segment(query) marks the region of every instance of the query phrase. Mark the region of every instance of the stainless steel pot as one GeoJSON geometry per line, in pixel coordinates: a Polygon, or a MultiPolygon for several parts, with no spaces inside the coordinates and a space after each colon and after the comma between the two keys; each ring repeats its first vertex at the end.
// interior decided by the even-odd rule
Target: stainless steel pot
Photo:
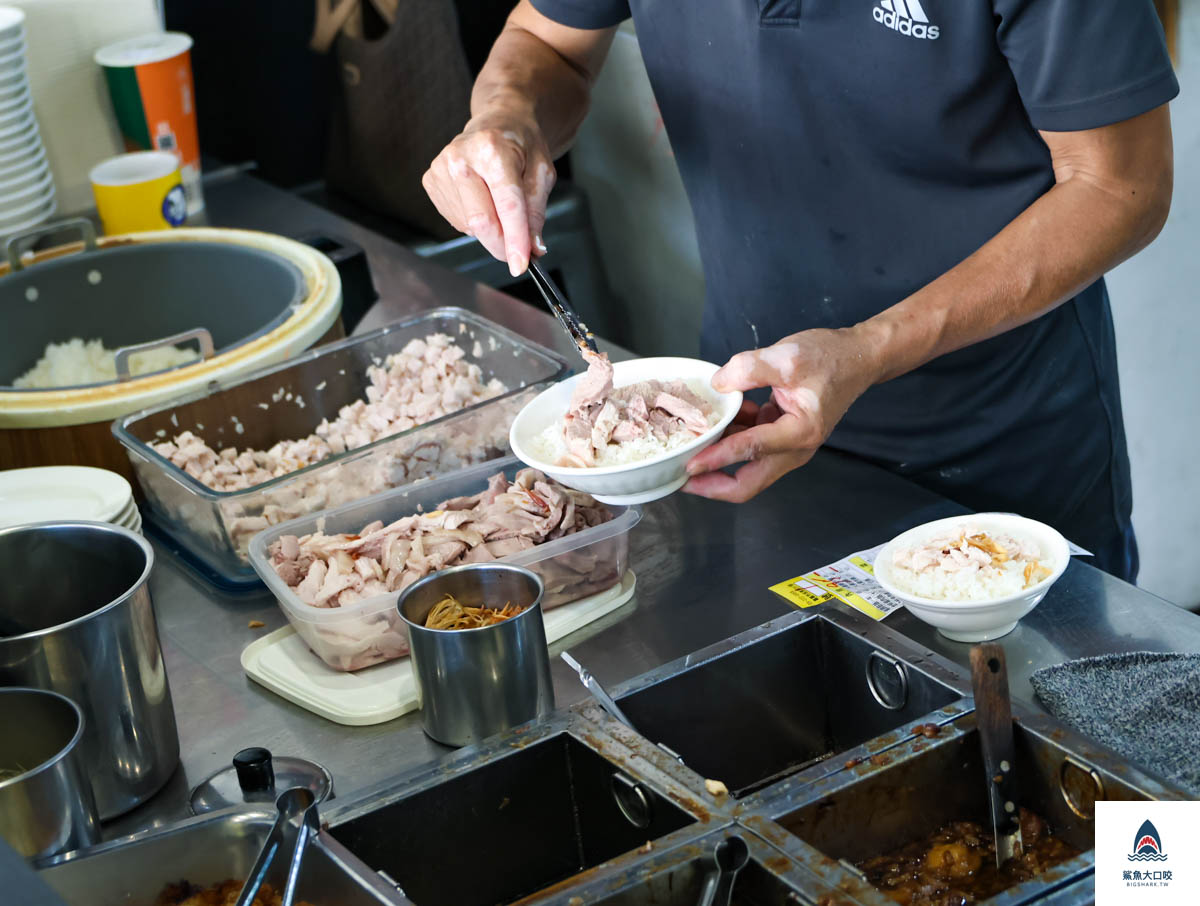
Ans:
{"type": "Polygon", "coordinates": [[[525,568],[498,563],[464,565],[439,571],[409,586],[398,598],[397,607],[408,628],[412,662],[426,735],[452,747],[466,745],[554,711],[554,699],[546,640],[540,604],[544,590],[540,576],[525,568]],[[440,630],[426,628],[424,622],[432,607],[449,594],[466,606],[503,607],[507,601],[526,607],[523,612],[500,623],[476,629],[440,630]]]}
{"type": "Polygon", "coordinates": [[[17,687],[0,689],[0,725],[6,729],[0,736],[0,817],[0,835],[24,858],[40,859],[92,845],[99,841],[99,823],[92,791],[84,771],[79,745],[84,735],[85,719],[79,707],[62,695],[41,690],[17,687]]]}
{"type": "Polygon", "coordinates": [[[173,708],[147,583],[153,563],[153,550],[144,538],[125,529],[102,523],[36,523],[0,531],[0,567],[6,579],[0,589],[0,684],[29,686],[56,691],[78,703],[85,717],[82,751],[101,819],[107,820],[134,808],[162,787],[178,764],[179,746],[173,708]]]}

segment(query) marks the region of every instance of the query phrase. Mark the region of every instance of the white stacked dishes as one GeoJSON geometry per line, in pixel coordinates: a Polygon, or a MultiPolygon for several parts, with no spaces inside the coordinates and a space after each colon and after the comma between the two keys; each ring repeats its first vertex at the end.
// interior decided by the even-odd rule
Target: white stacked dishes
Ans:
{"type": "Polygon", "coordinates": [[[142,518],[133,498],[130,483],[118,473],[96,468],[75,466],[48,466],[0,471],[0,528],[46,521],[84,521],[107,522],[141,534],[142,518]]]}
{"type": "Polygon", "coordinates": [[[24,12],[16,7],[0,6],[0,238],[37,226],[53,216],[57,205],[53,180],[33,109],[33,101],[26,68],[24,12]]]}

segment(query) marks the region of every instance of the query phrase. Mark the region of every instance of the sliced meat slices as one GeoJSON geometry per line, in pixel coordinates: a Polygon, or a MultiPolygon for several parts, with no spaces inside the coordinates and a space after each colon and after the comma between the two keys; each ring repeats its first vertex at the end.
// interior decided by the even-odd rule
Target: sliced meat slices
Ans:
{"type": "MultiPolygon", "coordinates": [[[[647,440],[666,445],[681,435],[694,438],[709,429],[714,410],[713,403],[679,380],[664,381],[650,380],[613,389],[613,368],[606,355],[587,352],[583,355],[590,365],[576,387],[561,428],[565,452],[561,465],[583,467],[596,466],[612,445],[618,447],[647,440]]],[[[644,456],[655,452],[652,447],[644,456]]]]}
{"type": "Polygon", "coordinates": [[[386,591],[396,591],[433,571],[462,562],[487,562],[611,519],[611,512],[588,495],[564,488],[537,470],[523,468],[510,483],[502,473],[489,478],[488,488],[480,494],[444,501],[435,512],[405,516],[389,524],[374,522],[355,534],[285,536],[273,544],[269,552],[273,568],[304,603],[317,607],[341,607],[386,591]]]}

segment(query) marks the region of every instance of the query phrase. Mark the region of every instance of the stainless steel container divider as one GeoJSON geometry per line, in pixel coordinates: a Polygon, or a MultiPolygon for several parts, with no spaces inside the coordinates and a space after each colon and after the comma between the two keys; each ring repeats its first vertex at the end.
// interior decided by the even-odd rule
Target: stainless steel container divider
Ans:
{"type": "Polygon", "coordinates": [[[85,718],[82,754],[102,821],[120,815],[149,798],[164,785],[179,763],[179,743],[171,697],[148,586],[154,552],[143,536],[107,523],[73,522],[32,524],[0,530],[0,561],[7,577],[0,595],[0,615],[10,628],[0,640],[0,683],[30,686],[59,692],[79,704],[85,718]]]}
{"type": "Polygon", "coordinates": [[[322,837],[336,840],[421,906],[459,906],[467,902],[576,903],[574,890],[677,847],[690,847],[714,829],[732,827],[731,810],[705,796],[696,796],[669,771],[678,764],[656,748],[649,760],[622,747],[574,711],[558,711],[544,721],[515,728],[448,755],[445,759],[329,803],[322,813],[328,826],[322,837]],[[460,833],[462,816],[469,814],[474,838],[488,842],[482,847],[445,847],[438,842],[460,833]],[[625,815],[612,790],[618,784],[638,812],[648,805],[648,813],[625,815]],[[540,838],[529,828],[554,828],[540,838]]]}
{"type": "Polygon", "coordinates": [[[447,745],[463,746],[534,719],[546,717],[555,709],[546,638],[540,606],[544,591],[542,580],[531,570],[498,562],[451,567],[428,576],[402,591],[396,606],[408,629],[412,662],[426,734],[447,745]],[[449,594],[465,606],[503,607],[507,601],[525,608],[520,614],[490,626],[460,630],[427,629],[424,622],[435,605],[449,594]]]}
{"type": "Polygon", "coordinates": [[[720,797],[723,785],[733,804],[741,807],[777,790],[815,783],[911,741],[914,733],[936,734],[973,711],[972,700],[951,665],[873,623],[829,609],[815,608],[777,618],[622,683],[610,692],[636,729],[609,716],[601,706],[583,702],[575,708],[617,742],[649,759],[652,746],[675,758],[681,781],[699,794],[720,797]],[[755,745],[760,734],[774,754],[759,761],[757,773],[736,775],[739,766],[768,747],[755,745]],[[704,731],[715,722],[741,722],[740,732],[713,734],[704,731]],[[791,727],[787,738],[767,731],[766,724],[791,727]],[[722,705],[720,696],[737,686],[734,705],[722,705]],[[832,704],[812,706],[812,701],[825,699],[832,704]]]}

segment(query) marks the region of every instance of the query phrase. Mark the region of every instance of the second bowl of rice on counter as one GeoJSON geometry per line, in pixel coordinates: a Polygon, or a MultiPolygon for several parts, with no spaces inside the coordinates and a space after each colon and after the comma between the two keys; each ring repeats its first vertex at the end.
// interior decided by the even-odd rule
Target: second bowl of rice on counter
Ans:
{"type": "Polygon", "coordinates": [[[916,617],[936,627],[941,634],[957,642],[979,642],[998,638],[1012,631],[1020,620],[1038,604],[1069,564],[1070,548],[1064,536],[1046,524],[1013,514],[981,513],[938,520],[909,529],[884,546],[874,560],[874,576],[881,586],[901,600],[916,617]]]}
{"type": "Polygon", "coordinates": [[[717,441],[741,407],[742,393],[717,393],[710,383],[719,366],[699,360],[674,357],[643,358],[609,364],[605,358],[589,355],[590,370],[549,387],[523,408],[512,424],[509,443],[515,455],[530,467],[538,469],[568,487],[589,493],[604,504],[635,505],[666,497],[687,483],[686,464],[693,455],[717,441]]]}

